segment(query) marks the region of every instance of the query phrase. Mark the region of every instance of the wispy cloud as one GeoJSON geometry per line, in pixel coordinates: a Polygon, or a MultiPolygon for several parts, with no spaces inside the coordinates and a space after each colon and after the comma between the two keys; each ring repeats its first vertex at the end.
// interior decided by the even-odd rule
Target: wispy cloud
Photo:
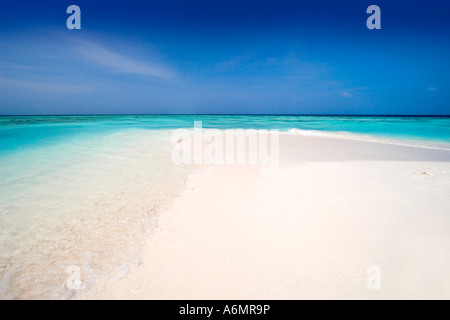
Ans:
{"type": "Polygon", "coordinates": [[[336,94],[344,98],[356,98],[362,94],[368,88],[364,87],[348,87],[343,84],[340,84],[344,86],[344,88],[339,90],[336,90],[336,94]]]}
{"type": "Polygon", "coordinates": [[[81,84],[65,83],[57,82],[35,81],[15,79],[10,78],[0,77],[0,84],[5,87],[9,87],[32,91],[39,92],[45,92],[65,94],[74,94],[92,92],[96,91],[98,88],[98,86],[91,84],[81,84]]]}
{"type": "Polygon", "coordinates": [[[0,68],[3,69],[8,69],[18,71],[23,71],[36,70],[37,68],[38,67],[27,65],[25,65],[13,63],[0,62],[0,68]]]}
{"type": "Polygon", "coordinates": [[[88,61],[97,65],[108,69],[113,72],[125,74],[130,74],[139,75],[163,79],[170,79],[175,77],[175,71],[171,68],[161,63],[150,62],[146,61],[140,61],[116,52],[110,49],[89,41],[79,41],[74,47],[75,53],[88,61]]]}
{"type": "Polygon", "coordinates": [[[428,87],[427,90],[431,92],[433,92],[437,90],[435,87],[431,86],[432,87],[428,87]]]}
{"type": "Polygon", "coordinates": [[[235,57],[229,60],[223,61],[217,64],[216,67],[216,68],[220,70],[225,69],[233,69],[238,66],[249,62],[251,58],[251,56],[247,54],[243,54],[235,57]]]}

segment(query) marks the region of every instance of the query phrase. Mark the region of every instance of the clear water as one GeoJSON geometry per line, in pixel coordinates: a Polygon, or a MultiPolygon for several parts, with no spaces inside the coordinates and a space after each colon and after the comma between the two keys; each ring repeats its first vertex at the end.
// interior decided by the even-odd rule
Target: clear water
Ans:
{"type": "Polygon", "coordinates": [[[183,187],[187,177],[194,168],[173,165],[170,159],[173,144],[170,140],[171,130],[180,127],[191,128],[194,121],[203,121],[203,128],[230,128],[277,129],[298,134],[323,134],[333,136],[415,144],[422,147],[447,148],[450,144],[450,117],[326,117],[304,116],[187,116],[58,116],[0,117],[0,298],[48,298],[59,299],[79,297],[88,290],[99,290],[107,282],[124,276],[140,263],[140,249],[149,239],[157,217],[154,212],[166,208],[183,187]],[[68,289],[65,284],[70,274],[66,272],[69,266],[78,266],[81,271],[82,288],[76,291],[68,289]]]}
{"type": "Polygon", "coordinates": [[[34,128],[24,125],[23,130],[16,128],[9,131],[6,137],[8,148],[1,151],[0,163],[0,297],[5,299],[20,298],[42,299],[78,298],[87,291],[100,290],[105,283],[124,276],[140,263],[141,246],[148,240],[156,219],[155,212],[167,207],[181,190],[190,171],[189,167],[172,165],[170,155],[172,146],[169,130],[145,130],[137,128],[118,128],[114,130],[52,124],[44,125],[40,124],[34,128]],[[80,268],[83,285],[80,290],[69,290],[65,284],[71,274],[67,271],[72,265],[80,268]],[[17,144],[14,145],[11,131],[17,132],[17,144]]]}
{"type": "Polygon", "coordinates": [[[203,128],[213,128],[226,129],[230,128],[277,129],[284,131],[295,129],[299,130],[368,135],[373,137],[399,139],[415,141],[450,143],[450,117],[395,117],[373,116],[297,116],[255,115],[127,115],[125,116],[46,116],[0,117],[0,152],[8,151],[29,146],[56,142],[74,134],[81,135],[103,134],[129,128],[151,130],[173,129],[183,127],[192,127],[194,121],[203,121],[203,128]]]}

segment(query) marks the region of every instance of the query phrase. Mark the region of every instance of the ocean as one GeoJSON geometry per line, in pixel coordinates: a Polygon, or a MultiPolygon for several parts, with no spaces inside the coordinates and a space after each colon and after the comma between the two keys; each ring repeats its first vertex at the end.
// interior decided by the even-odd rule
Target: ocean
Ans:
{"type": "Polygon", "coordinates": [[[149,241],[157,223],[158,213],[166,208],[182,193],[188,175],[202,167],[196,166],[177,166],[171,162],[171,134],[173,129],[193,127],[195,121],[202,121],[203,128],[233,129],[278,129],[287,134],[315,135],[346,139],[366,140],[419,147],[450,150],[450,117],[309,116],[241,115],[114,115],[110,116],[0,116],[0,299],[63,299],[80,298],[88,291],[101,290],[105,283],[122,278],[142,263],[141,248],[149,241]],[[74,269],[80,271],[81,283],[77,290],[69,289],[68,281],[74,269]]]}

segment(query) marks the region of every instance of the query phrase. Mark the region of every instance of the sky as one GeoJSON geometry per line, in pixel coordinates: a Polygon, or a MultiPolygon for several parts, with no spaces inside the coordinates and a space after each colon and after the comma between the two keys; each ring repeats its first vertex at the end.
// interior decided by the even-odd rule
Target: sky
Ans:
{"type": "Polygon", "coordinates": [[[70,114],[344,114],[450,115],[450,1],[342,0],[289,1],[283,0],[207,0],[122,1],[48,0],[1,0],[0,5],[0,115],[70,114]],[[369,30],[366,25],[367,7],[374,4],[381,8],[381,29],[369,30]],[[78,5],[81,10],[81,29],[69,30],[66,25],[68,5],[78,5]]]}

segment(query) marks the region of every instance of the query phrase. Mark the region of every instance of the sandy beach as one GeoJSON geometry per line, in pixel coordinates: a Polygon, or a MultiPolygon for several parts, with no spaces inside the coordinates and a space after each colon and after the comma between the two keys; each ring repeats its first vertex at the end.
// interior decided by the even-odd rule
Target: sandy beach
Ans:
{"type": "Polygon", "coordinates": [[[446,151],[340,139],[283,135],[280,140],[280,169],[276,175],[262,176],[258,166],[246,165],[216,165],[190,176],[185,192],[169,209],[159,215],[158,226],[145,249],[143,262],[138,268],[119,281],[111,282],[100,292],[85,297],[99,299],[422,299],[450,299],[450,285],[447,272],[450,266],[450,152],[446,151]],[[377,270],[378,287],[369,286],[373,270],[377,270]]]}

